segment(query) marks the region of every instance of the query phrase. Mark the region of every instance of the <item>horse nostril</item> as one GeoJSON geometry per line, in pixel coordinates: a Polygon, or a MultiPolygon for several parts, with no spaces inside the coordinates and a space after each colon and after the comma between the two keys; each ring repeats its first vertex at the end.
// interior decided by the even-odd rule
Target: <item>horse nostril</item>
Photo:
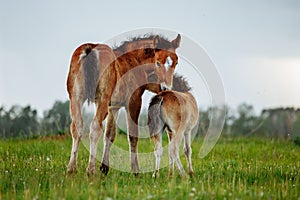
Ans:
{"type": "Polygon", "coordinates": [[[161,84],[161,90],[163,91],[168,90],[168,88],[165,84],[161,84]]]}

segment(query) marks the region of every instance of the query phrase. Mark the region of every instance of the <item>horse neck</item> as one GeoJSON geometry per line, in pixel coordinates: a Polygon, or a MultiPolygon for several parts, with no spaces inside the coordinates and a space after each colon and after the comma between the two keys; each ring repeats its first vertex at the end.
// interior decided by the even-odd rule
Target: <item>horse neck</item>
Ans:
{"type": "Polygon", "coordinates": [[[150,39],[143,39],[130,42],[127,43],[125,47],[126,51],[129,52],[127,51],[132,51],[143,48],[153,48],[154,46],[154,42],[153,38],[148,38],[150,39]]]}
{"type": "MultiPolygon", "coordinates": [[[[126,53],[118,57],[118,60],[122,66],[121,67],[127,70],[130,70],[137,67],[141,67],[141,66],[145,65],[146,68],[142,68],[145,70],[147,70],[147,67],[151,67],[152,65],[147,66],[148,63],[149,64],[154,63],[154,57],[138,56],[141,54],[134,52],[136,51],[131,51],[133,52],[126,53]]],[[[142,49],[141,51],[143,51],[142,49]]]]}

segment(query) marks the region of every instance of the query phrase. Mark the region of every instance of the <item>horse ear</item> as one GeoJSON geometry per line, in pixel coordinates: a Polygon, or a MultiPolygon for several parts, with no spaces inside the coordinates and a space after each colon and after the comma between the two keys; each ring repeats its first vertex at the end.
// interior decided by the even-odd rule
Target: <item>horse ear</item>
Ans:
{"type": "Polygon", "coordinates": [[[158,45],[160,41],[160,39],[158,35],[156,35],[153,40],[154,47],[155,49],[158,45]]]}
{"type": "Polygon", "coordinates": [[[182,35],[178,34],[176,39],[175,39],[171,42],[174,49],[178,48],[180,45],[181,40],[181,36],[182,35]]]}

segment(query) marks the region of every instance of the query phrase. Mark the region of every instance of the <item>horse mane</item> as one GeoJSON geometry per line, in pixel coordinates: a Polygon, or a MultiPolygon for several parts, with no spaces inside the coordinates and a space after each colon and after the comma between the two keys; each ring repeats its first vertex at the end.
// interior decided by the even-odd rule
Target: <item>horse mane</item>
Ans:
{"type": "Polygon", "coordinates": [[[172,90],[180,92],[188,92],[192,89],[191,88],[189,85],[187,80],[183,76],[176,73],[175,73],[173,77],[173,81],[172,90]]]}
{"type": "Polygon", "coordinates": [[[126,41],[123,41],[119,46],[115,45],[113,48],[114,51],[119,51],[123,53],[125,53],[127,48],[127,45],[132,43],[141,41],[146,40],[152,40],[157,36],[159,37],[159,43],[158,43],[156,48],[159,49],[168,49],[172,47],[172,44],[170,40],[164,36],[160,35],[158,35],[152,33],[148,33],[142,36],[135,36],[130,38],[126,41]]]}

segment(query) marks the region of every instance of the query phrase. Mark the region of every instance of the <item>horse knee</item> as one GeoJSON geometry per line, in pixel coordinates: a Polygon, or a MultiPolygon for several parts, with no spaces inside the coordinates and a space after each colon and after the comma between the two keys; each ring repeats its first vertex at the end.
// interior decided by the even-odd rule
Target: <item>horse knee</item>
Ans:
{"type": "Polygon", "coordinates": [[[129,141],[131,150],[133,150],[137,148],[138,142],[138,137],[130,136],[129,134],[129,141]]]}
{"type": "Polygon", "coordinates": [[[112,144],[114,142],[116,133],[116,129],[110,129],[110,128],[106,126],[105,129],[104,139],[103,137],[104,141],[104,143],[107,144],[112,144]]]}
{"type": "Polygon", "coordinates": [[[111,142],[109,143],[113,143],[115,139],[115,137],[113,136],[109,137],[106,138],[111,142]]]}
{"type": "Polygon", "coordinates": [[[159,147],[155,149],[154,154],[156,157],[161,157],[163,152],[163,148],[161,147],[159,147]]]}
{"type": "Polygon", "coordinates": [[[174,162],[177,158],[177,153],[178,155],[177,148],[175,146],[171,144],[169,147],[169,155],[170,157],[174,162]]]}
{"type": "Polygon", "coordinates": [[[113,143],[115,139],[115,133],[113,132],[108,132],[110,133],[106,133],[104,138],[104,142],[107,143],[113,143]]]}
{"type": "Polygon", "coordinates": [[[73,139],[76,140],[80,139],[81,135],[81,131],[79,126],[77,126],[73,121],[70,126],[71,134],[73,139]]]}
{"type": "Polygon", "coordinates": [[[185,145],[184,150],[184,152],[186,156],[187,156],[191,155],[192,151],[191,147],[186,147],[185,145]]]}
{"type": "Polygon", "coordinates": [[[134,146],[136,146],[138,141],[138,137],[133,136],[129,136],[129,140],[131,145],[134,146]]]}
{"type": "Polygon", "coordinates": [[[102,131],[102,124],[97,123],[99,122],[93,121],[90,126],[90,132],[89,137],[91,141],[98,140],[101,135],[102,131]]]}

